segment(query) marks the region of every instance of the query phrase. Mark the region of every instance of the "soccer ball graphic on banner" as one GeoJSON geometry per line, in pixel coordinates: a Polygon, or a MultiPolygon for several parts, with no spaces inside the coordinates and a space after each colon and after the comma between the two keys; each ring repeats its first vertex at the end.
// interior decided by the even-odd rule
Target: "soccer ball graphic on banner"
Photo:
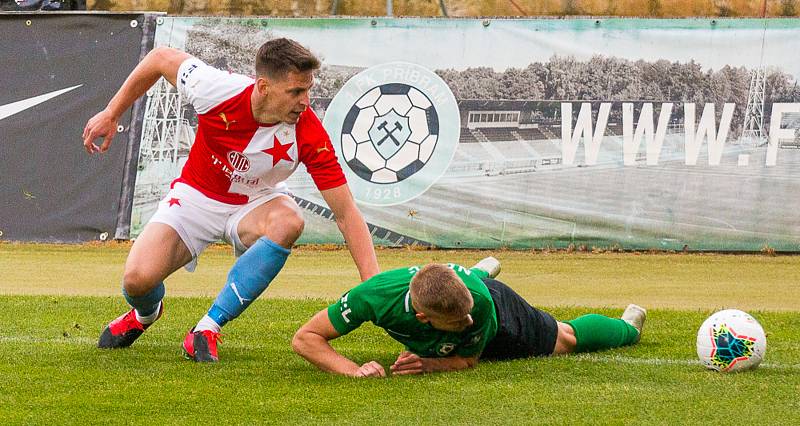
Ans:
{"type": "Polygon", "coordinates": [[[438,114],[430,99],[422,92],[414,87],[400,83],[391,83],[378,86],[368,91],[352,106],[344,120],[341,133],[342,155],[349,166],[358,176],[368,181],[379,184],[391,184],[399,182],[411,176],[423,168],[430,158],[437,144],[439,129],[438,114]]]}
{"type": "Polygon", "coordinates": [[[743,371],[757,367],[765,355],[767,341],[763,328],[752,316],[745,312],[734,309],[730,309],[717,312],[710,316],[701,326],[697,334],[697,354],[704,366],[713,370],[725,372],[743,371]]]}

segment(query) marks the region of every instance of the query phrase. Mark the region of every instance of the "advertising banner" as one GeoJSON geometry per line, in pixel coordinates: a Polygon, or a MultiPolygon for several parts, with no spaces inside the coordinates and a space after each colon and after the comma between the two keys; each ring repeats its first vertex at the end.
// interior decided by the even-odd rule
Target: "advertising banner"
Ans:
{"type": "Polygon", "coordinates": [[[127,239],[132,191],[125,191],[126,186],[132,188],[139,137],[135,107],[119,120],[119,131],[109,151],[102,155],[88,156],[82,145],[82,132],[88,119],[103,109],[141,57],[151,47],[154,18],[139,14],[14,14],[0,14],[0,36],[4,42],[0,54],[0,193],[0,238],[7,240],[62,242],[86,241],[118,237],[127,239]],[[149,46],[145,36],[149,24],[151,34],[149,46]]]}
{"type": "MultiPolygon", "coordinates": [[[[522,248],[568,247],[685,250],[799,250],[800,166],[800,56],[791,54],[800,31],[798,19],[470,19],[266,19],[166,18],[156,29],[156,44],[177,47],[220,69],[253,77],[255,51],[268,39],[287,36],[307,46],[324,61],[312,92],[311,106],[322,119],[354,195],[379,245],[419,244],[443,247],[522,248]]],[[[163,80],[150,93],[143,128],[131,230],[139,232],[187,158],[198,119],[192,108],[163,80]]],[[[306,230],[300,242],[342,242],[320,194],[302,168],[289,179],[290,190],[306,214],[306,230]]]]}

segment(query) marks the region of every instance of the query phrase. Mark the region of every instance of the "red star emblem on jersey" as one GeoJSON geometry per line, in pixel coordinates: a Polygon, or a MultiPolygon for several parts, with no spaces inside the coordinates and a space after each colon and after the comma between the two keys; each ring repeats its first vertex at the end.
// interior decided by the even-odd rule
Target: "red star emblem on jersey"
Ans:
{"type": "Polygon", "coordinates": [[[274,144],[272,148],[269,148],[261,151],[272,156],[273,162],[273,167],[278,164],[280,160],[285,160],[291,162],[293,162],[292,158],[289,156],[288,151],[293,144],[294,143],[290,143],[282,145],[276,136],[274,139],[274,144]]]}
{"type": "Polygon", "coordinates": [[[169,207],[173,207],[171,206],[176,205],[181,206],[180,201],[179,199],[175,198],[170,198],[170,200],[168,200],[169,206],[169,207]]]}

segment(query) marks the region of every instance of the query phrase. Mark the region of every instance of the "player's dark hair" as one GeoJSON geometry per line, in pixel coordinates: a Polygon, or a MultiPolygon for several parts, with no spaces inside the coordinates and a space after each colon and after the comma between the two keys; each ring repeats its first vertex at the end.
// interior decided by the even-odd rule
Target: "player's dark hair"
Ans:
{"type": "Polygon", "coordinates": [[[279,38],[268,41],[261,46],[256,56],[256,63],[255,67],[257,76],[265,76],[271,79],[283,79],[289,71],[297,72],[304,72],[318,69],[321,65],[320,61],[307,49],[295,41],[285,38],[279,38]]]}
{"type": "Polygon", "coordinates": [[[438,264],[428,264],[421,269],[412,279],[410,286],[411,297],[417,307],[422,310],[431,311],[438,314],[449,316],[465,316],[470,313],[473,305],[472,295],[453,269],[446,265],[438,264]]]}

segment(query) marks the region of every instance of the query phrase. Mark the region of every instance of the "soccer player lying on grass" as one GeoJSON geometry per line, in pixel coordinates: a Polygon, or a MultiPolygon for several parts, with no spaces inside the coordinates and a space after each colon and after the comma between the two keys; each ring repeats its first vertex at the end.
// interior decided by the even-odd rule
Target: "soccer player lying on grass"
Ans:
{"type": "Polygon", "coordinates": [[[474,367],[479,359],[500,360],[596,351],[635,344],[639,341],[646,314],[645,310],[635,305],[629,305],[620,319],[594,314],[588,314],[567,322],[556,321],[552,316],[531,306],[508,286],[494,279],[500,271],[499,261],[489,256],[470,269],[454,264],[437,264],[386,271],[375,276],[347,292],[335,303],[318,313],[297,331],[291,343],[294,351],[324,371],[357,377],[386,377],[386,370],[374,360],[360,365],[339,354],[330,346],[329,341],[351,332],[367,321],[372,322],[407,347],[390,368],[391,373],[399,375],[458,370],[474,367]]]}

